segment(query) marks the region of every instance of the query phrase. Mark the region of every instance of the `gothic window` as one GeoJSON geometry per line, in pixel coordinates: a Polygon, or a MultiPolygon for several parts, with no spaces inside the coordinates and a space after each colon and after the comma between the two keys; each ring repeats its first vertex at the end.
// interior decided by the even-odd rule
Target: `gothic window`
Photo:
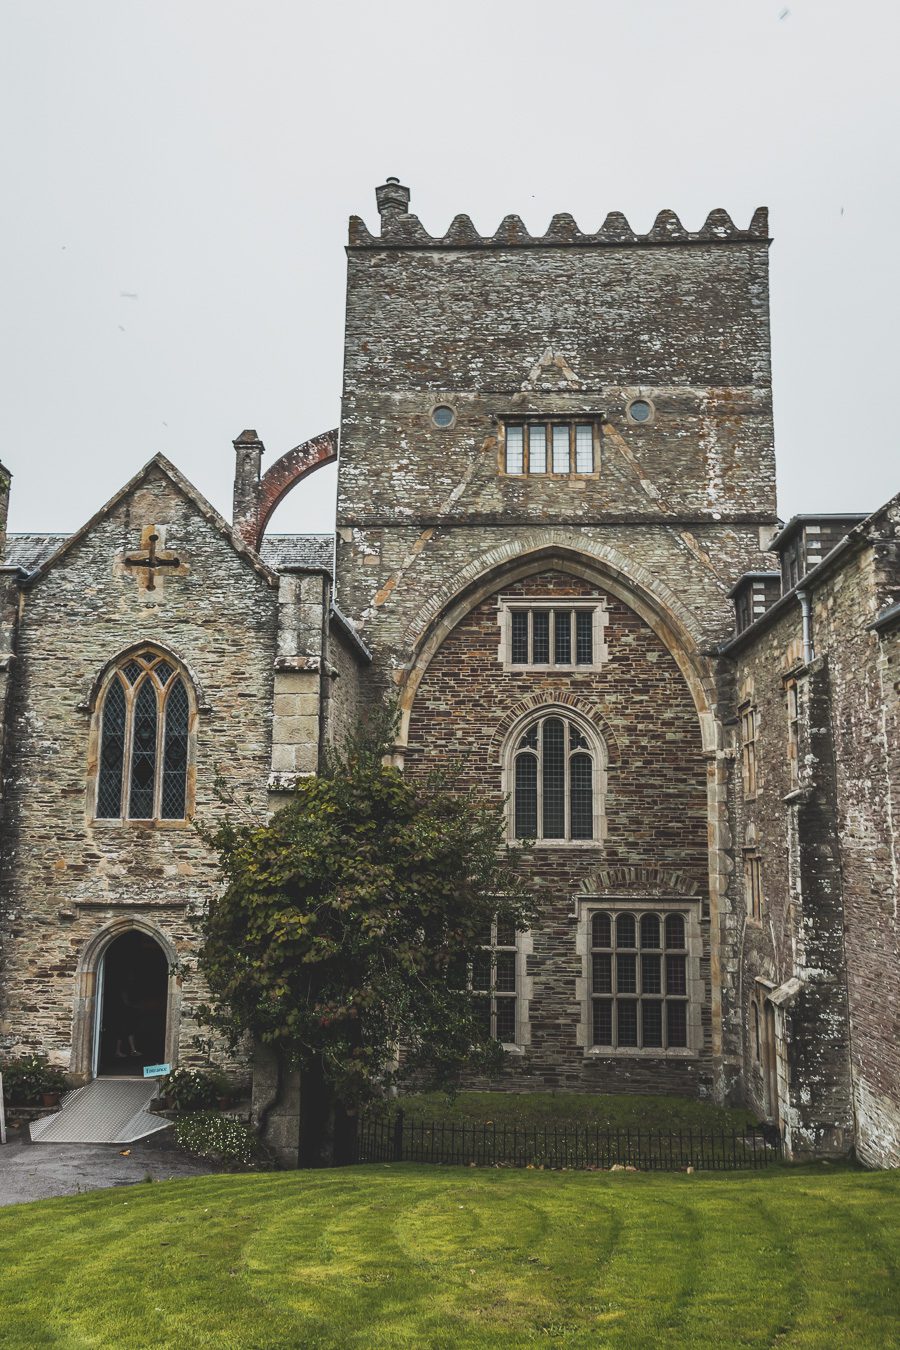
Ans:
{"type": "Polygon", "coordinates": [[[590,917],[591,1044],[597,1048],[668,1051],[689,1048],[689,959],[686,914],[674,911],[606,910],[595,910],[590,917]]]}
{"type": "Polygon", "coordinates": [[[497,917],[485,933],[483,947],[473,962],[471,974],[471,988],[475,992],[479,1013],[485,1032],[494,1039],[507,1044],[515,1044],[517,1039],[519,984],[517,933],[514,925],[497,917]]]}
{"type": "Polygon", "coordinates": [[[549,842],[588,841],[599,837],[600,789],[602,764],[599,738],[591,736],[573,719],[554,709],[549,710],[515,733],[510,745],[511,811],[514,837],[549,842]]]}
{"type": "Polygon", "coordinates": [[[592,476],[598,471],[600,459],[600,423],[596,420],[511,421],[503,424],[501,467],[507,476],[570,477],[592,476]]]}
{"type": "Polygon", "coordinates": [[[498,604],[501,633],[499,656],[506,671],[553,670],[575,672],[596,671],[608,660],[608,650],[604,637],[609,615],[604,601],[599,598],[580,599],[564,597],[530,598],[519,599],[502,597],[498,604]]]}
{"type": "Polygon", "coordinates": [[[187,813],[187,775],[190,750],[191,693],[185,676],[164,655],[148,647],[122,661],[114,670],[101,696],[99,712],[99,750],[95,816],[99,819],[184,820],[187,813]]]}

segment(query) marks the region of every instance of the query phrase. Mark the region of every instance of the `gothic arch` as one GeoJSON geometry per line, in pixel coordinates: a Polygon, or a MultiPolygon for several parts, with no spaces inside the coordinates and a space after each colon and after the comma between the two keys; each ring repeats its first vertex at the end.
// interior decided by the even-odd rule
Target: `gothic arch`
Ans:
{"type": "Polygon", "coordinates": [[[201,684],[192,666],[176,651],[168,645],[152,637],[131,643],[120,649],[104,663],[94,677],[78,705],[80,711],[90,713],[95,711],[99,699],[113,672],[131,656],[144,649],[151,648],[167,658],[187,676],[191,684],[198,712],[209,712],[210,708],[201,684]]]}
{"type": "Polygon", "coordinates": [[[599,710],[585,700],[565,689],[543,691],[530,695],[508,710],[494,728],[490,742],[490,758],[498,768],[503,764],[504,749],[508,741],[532,715],[551,708],[558,709],[561,714],[569,713],[578,721],[582,722],[602,741],[605,766],[618,764],[621,759],[621,751],[614,729],[599,710]]]}
{"type": "Polygon", "coordinates": [[[401,753],[407,743],[409,723],[416,692],[437,650],[456,625],[478,604],[503,586],[553,566],[608,590],[637,613],[648,624],[676,662],[689,689],[697,712],[704,751],[713,752],[719,744],[713,676],[701,652],[702,637],[693,615],[674,592],[645,567],[604,543],[585,539],[561,528],[526,534],[496,546],[467,565],[430,597],[407,627],[402,648],[410,654],[406,665],[398,671],[400,722],[397,748],[401,753]]]}
{"type": "Polygon", "coordinates": [[[181,1002],[181,976],[178,970],[178,955],[173,943],[155,923],[141,916],[121,915],[104,924],[83,946],[79,954],[75,975],[72,1046],[69,1072],[87,1082],[92,1075],[94,1024],[98,1009],[98,977],[102,960],[112,943],[126,932],[138,931],[152,938],[161,949],[168,963],[169,973],[166,1014],[166,1035],[165,1062],[176,1065],[178,1057],[178,1039],[181,1002]]]}

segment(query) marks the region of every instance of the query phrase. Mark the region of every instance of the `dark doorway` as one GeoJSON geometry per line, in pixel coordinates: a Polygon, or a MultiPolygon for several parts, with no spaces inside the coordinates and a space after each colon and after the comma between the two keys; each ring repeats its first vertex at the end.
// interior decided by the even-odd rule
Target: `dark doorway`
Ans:
{"type": "Polygon", "coordinates": [[[144,1066],[163,1062],[165,1053],[168,985],[168,962],[162,949],[152,936],[133,930],[112,941],[104,956],[98,1065],[97,1072],[101,1075],[141,1075],[144,1066]]]}

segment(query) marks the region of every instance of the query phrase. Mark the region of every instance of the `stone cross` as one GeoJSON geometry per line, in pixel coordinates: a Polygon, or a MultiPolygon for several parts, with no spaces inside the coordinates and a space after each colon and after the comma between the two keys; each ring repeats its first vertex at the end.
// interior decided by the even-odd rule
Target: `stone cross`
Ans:
{"type": "Polygon", "coordinates": [[[156,589],[155,580],[155,571],[160,568],[180,566],[180,557],[170,553],[157,553],[157,547],[160,537],[157,531],[153,531],[147,537],[148,548],[125,557],[124,562],[127,567],[147,568],[147,589],[152,590],[156,589]]]}

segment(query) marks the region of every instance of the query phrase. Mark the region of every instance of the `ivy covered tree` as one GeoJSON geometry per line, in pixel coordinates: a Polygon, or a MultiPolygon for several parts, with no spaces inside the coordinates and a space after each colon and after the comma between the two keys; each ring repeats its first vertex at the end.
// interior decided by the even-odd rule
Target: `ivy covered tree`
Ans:
{"type": "Polygon", "coordinates": [[[334,1119],[335,1161],[352,1154],[353,1119],[360,1106],[402,1080],[429,1087],[450,1085],[465,1069],[490,1072],[499,1065],[503,1050],[490,1036],[479,996],[468,988],[467,972],[487,938],[495,915],[521,930],[533,922],[532,904],[519,865],[523,851],[506,846],[502,810],[473,794],[450,791],[433,778],[418,781],[384,764],[382,748],[355,747],[321,776],[302,780],[289,804],[265,824],[225,825],[210,837],[220,857],[227,888],[207,913],[200,965],[217,1003],[206,1016],[236,1040],[247,1033],[301,1068],[301,1163],[318,1161],[329,1117],[334,1119]]]}

